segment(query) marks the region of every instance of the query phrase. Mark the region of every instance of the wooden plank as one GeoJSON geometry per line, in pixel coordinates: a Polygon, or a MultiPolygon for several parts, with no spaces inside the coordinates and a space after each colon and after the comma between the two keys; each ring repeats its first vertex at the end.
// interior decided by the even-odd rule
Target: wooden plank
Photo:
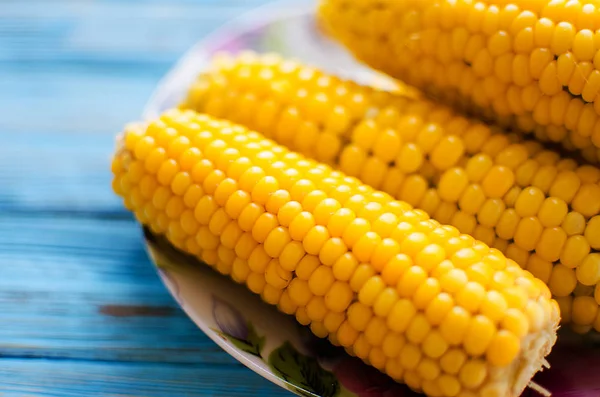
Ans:
{"type": "MultiPolygon", "coordinates": [[[[43,70],[26,66],[18,68],[0,63],[0,137],[5,143],[13,139],[22,140],[21,135],[29,133],[38,134],[57,135],[55,142],[60,143],[59,138],[69,138],[73,134],[104,134],[112,139],[124,124],[140,116],[144,106],[160,80],[172,65],[158,68],[147,67],[133,68],[110,65],[89,67],[71,63],[43,70]]],[[[0,145],[0,151],[7,148],[0,145]]]]}
{"type": "MultiPolygon", "coordinates": [[[[54,142],[68,144],[69,135],[59,136],[63,133],[79,134],[102,133],[110,140],[125,123],[139,116],[145,103],[167,68],[161,68],[150,73],[142,68],[139,73],[135,70],[125,71],[115,68],[99,68],[93,71],[82,71],[72,67],[61,67],[60,70],[29,70],[25,68],[19,70],[3,71],[8,79],[0,79],[0,107],[2,111],[0,121],[0,136],[7,140],[18,139],[23,142],[22,134],[44,132],[55,135],[54,142]]],[[[3,144],[0,150],[9,150],[3,144]]]]}
{"type": "Polygon", "coordinates": [[[16,360],[3,360],[0,370],[0,396],[80,397],[90,395],[96,395],[114,397],[126,397],[202,396],[211,397],[256,396],[291,397],[292,394],[260,377],[248,369],[237,366],[224,365],[218,366],[129,363],[108,363],[68,361],[16,360]]]}
{"type": "Polygon", "coordinates": [[[144,250],[139,228],[133,221],[125,219],[101,219],[81,217],[73,218],[46,216],[19,216],[0,214],[0,289],[0,357],[45,357],[59,359],[217,364],[231,364],[235,361],[225,354],[196,327],[179,308],[160,281],[144,250]]]}
{"type": "Polygon", "coordinates": [[[41,211],[61,213],[66,212],[94,212],[100,215],[127,216],[119,199],[111,190],[112,175],[110,171],[110,163],[116,132],[110,131],[104,134],[95,134],[53,133],[50,131],[42,133],[23,133],[19,132],[0,134],[4,141],[0,148],[0,212],[37,212],[41,211]]]}
{"type": "Polygon", "coordinates": [[[289,395],[239,364],[205,336],[181,311],[160,282],[144,251],[138,226],[131,220],[15,215],[0,215],[0,299],[0,371],[0,395],[75,396],[94,394],[110,396],[138,396],[191,395],[214,396],[289,395]]]}
{"type": "MultiPolygon", "coordinates": [[[[192,4],[210,7],[223,7],[239,5],[240,6],[259,6],[268,3],[273,3],[279,0],[196,0],[168,0],[168,4],[179,5],[192,4]]],[[[98,3],[132,3],[141,6],[145,6],[149,4],[165,4],[165,0],[85,0],[86,2],[91,3],[93,2],[98,3]]],[[[45,0],[43,4],[49,4],[53,6],[56,4],[78,4],[82,3],[82,0],[45,0]]],[[[12,4],[22,5],[22,0],[2,0],[3,4],[11,5],[12,4]]],[[[304,0],[308,2],[315,0],[304,0]]]]}
{"type": "MultiPolygon", "coordinates": [[[[98,5],[99,4],[104,5],[114,3],[122,3],[140,7],[146,7],[149,5],[162,5],[167,4],[175,7],[182,6],[190,6],[210,8],[247,7],[255,7],[271,3],[272,4],[282,0],[84,0],[30,0],[25,4],[20,0],[2,0],[3,5],[14,7],[23,10],[33,9],[32,5],[36,5],[40,3],[47,4],[51,15],[50,7],[63,6],[74,6],[81,5],[82,3],[98,5]]],[[[296,0],[300,2],[304,1],[307,3],[314,2],[315,0],[296,0]]]]}
{"type": "Polygon", "coordinates": [[[182,54],[198,40],[225,22],[263,2],[258,0],[247,2],[181,2],[175,3],[153,2],[141,5],[136,2],[85,2],[59,1],[50,6],[45,1],[29,2],[3,2],[0,8],[0,93],[0,106],[3,116],[0,120],[0,131],[14,133],[41,131],[50,127],[55,131],[113,131],[126,121],[138,115],[143,105],[159,80],[182,54]],[[29,117],[33,111],[37,117],[29,117]]]}
{"type": "Polygon", "coordinates": [[[212,2],[208,4],[203,1],[191,2],[149,2],[145,3],[131,2],[58,2],[49,7],[46,2],[37,0],[24,5],[18,2],[3,3],[0,9],[0,60],[18,61],[61,60],[86,59],[92,61],[126,61],[171,62],[195,42],[226,22],[267,1],[212,2]]]}

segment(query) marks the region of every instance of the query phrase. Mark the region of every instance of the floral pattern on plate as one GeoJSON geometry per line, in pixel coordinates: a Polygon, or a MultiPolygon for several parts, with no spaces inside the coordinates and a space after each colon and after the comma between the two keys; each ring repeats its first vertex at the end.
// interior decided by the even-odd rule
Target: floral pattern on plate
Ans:
{"type": "Polygon", "coordinates": [[[258,357],[262,357],[262,352],[265,342],[265,338],[258,335],[252,323],[244,319],[240,313],[231,305],[225,301],[213,295],[212,300],[212,315],[219,329],[212,329],[223,338],[231,343],[237,348],[247,353],[258,357]]]}
{"type": "MultiPolygon", "coordinates": [[[[262,301],[244,287],[221,275],[192,258],[172,248],[161,239],[147,238],[147,247],[163,281],[183,309],[208,336],[230,354],[251,369],[277,384],[301,396],[326,397],[418,397],[423,395],[414,392],[359,360],[346,354],[343,349],[333,346],[326,340],[317,338],[306,328],[299,325],[293,317],[284,315],[262,301]]],[[[564,333],[548,359],[552,368],[535,376],[535,382],[550,390],[554,397],[600,397],[600,344],[598,340],[584,339],[574,335],[564,333]]],[[[535,391],[528,388],[521,397],[539,397],[535,391]]]]}

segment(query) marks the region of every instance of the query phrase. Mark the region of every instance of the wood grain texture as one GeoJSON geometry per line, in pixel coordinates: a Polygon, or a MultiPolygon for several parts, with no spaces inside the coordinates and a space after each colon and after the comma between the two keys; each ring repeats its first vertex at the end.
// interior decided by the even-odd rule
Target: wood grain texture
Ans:
{"type": "Polygon", "coordinates": [[[110,159],[116,132],[128,121],[139,116],[143,105],[159,80],[187,48],[226,21],[267,1],[261,0],[0,0],[0,227],[0,396],[240,396],[291,395],[237,363],[205,336],[179,308],[159,280],[146,255],[139,228],[110,190],[110,159]]]}
{"type": "Polygon", "coordinates": [[[3,386],[0,395],[14,396],[77,397],[88,395],[118,397],[135,396],[154,397],[173,396],[190,397],[201,396],[205,397],[218,396],[289,396],[290,393],[282,389],[277,389],[265,381],[256,382],[257,375],[247,370],[241,370],[231,365],[210,366],[198,365],[185,365],[142,363],[117,363],[87,362],[26,360],[17,359],[8,361],[9,366],[0,368],[0,382],[3,386]],[[36,379],[33,383],[28,378],[36,379]]]}

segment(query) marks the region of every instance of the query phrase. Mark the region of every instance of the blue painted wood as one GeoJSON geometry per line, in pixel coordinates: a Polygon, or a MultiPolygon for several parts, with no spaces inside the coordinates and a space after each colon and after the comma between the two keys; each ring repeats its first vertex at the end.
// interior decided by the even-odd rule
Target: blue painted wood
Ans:
{"type": "Polygon", "coordinates": [[[290,396],[289,392],[276,388],[265,382],[256,382],[256,375],[248,371],[243,371],[229,365],[215,366],[189,365],[191,366],[136,363],[116,363],[109,365],[99,362],[49,361],[37,360],[10,360],[9,366],[0,368],[0,382],[3,386],[1,393],[11,396],[79,397],[88,395],[103,396],[134,396],[153,397],[176,396],[186,397],[201,396],[205,397],[236,396],[290,396]],[[26,381],[32,377],[35,381],[26,381]]]}
{"type": "Polygon", "coordinates": [[[226,21],[267,1],[263,0],[0,0],[0,396],[78,396],[95,395],[120,396],[277,396],[290,395],[239,364],[201,333],[179,308],[159,280],[144,251],[139,228],[110,190],[110,160],[115,135],[126,122],[137,117],[157,82],[187,48],[226,21]]]}
{"type": "MultiPolygon", "coordinates": [[[[157,82],[168,69],[140,66],[133,69],[119,65],[94,65],[90,66],[61,62],[42,65],[23,65],[19,62],[0,62],[0,131],[0,138],[8,134],[18,140],[16,144],[27,142],[22,133],[35,133],[54,134],[61,133],[77,135],[103,134],[106,142],[113,141],[115,133],[129,120],[138,117],[145,102],[157,82]]],[[[7,151],[9,146],[3,145],[0,150],[7,151]]],[[[59,144],[65,140],[57,140],[52,140],[59,144]]]]}
{"type": "Polygon", "coordinates": [[[4,1],[0,10],[0,24],[3,28],[0,37],[0,60],[15,59],[23,62],[32,61],[66,61],[116,63],[131,62],[135,64],[144,63],[165,65],[171,63],[173,58],[203,36],[213,31],[215,27],[253,7],[267,3],[263,0],[189,1],[82,1],[49,1],[4,1]]]}
{"type": "Polygon", "coordinates": [[[122,362],[141,362],[214,365],[238,365],[235,361],[221,351],[219,347],[203,336],[167,293],[147,257],[140,238],[140,228],[128,217],[116,218],[81,215],[70,217],[52,214],[0,214],[0,261],[3,265],[0,281],[0,358],[50,358],[64,360],[122,362]]]}
{"type": "MultiPolygon", "coordinates": [[[[4,133],[9,143],[0,147],[0,169],[7,172],[0,172],[0,210],[24,212],[80,212],[124,216],[126,212],[119,199],[112,192],[110,188],[112,177],[110,170],[111,152],[114,148],[117,128],[100,133],[94,133],[92,128],[87,129],[82,126],[81,130],[70,132],[55,132],[48,130],[34,133],[17,131],[4,133]]],[[[133,111],[134,116],[140,113],[133,111]]]]}

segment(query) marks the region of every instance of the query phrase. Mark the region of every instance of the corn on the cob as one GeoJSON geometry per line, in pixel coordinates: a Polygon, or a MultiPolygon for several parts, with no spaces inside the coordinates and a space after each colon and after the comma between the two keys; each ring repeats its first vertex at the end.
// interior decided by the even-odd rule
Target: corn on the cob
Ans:
{"type": "Polygon", "coordinates": [[[560,309],[545,285],[498,251],[429,218],[426,214],[335,170],[288,150],[243,127],[189,111],[172,110],[148,124],[130,124],[113,161],[114,188],[137,219],[158,234],[164,234],[171,243],[237,281],[310,328],[317,336],[325,337],[398,380],[433,397],[463,395],[518,396],[541,366],[553,343],[560,309]]]}
{"type": "MultiPolygon", "coordinates": [[[[294,150],[327,163],[373,187],[423,210],[439,222],[450,224],[500,250],[546,283],[564,310],[563,323],[570,323],[577,332],[600,331],[600,200],[600,170],[591,166],[581,166],[572,160],[563,160],[554,152],[542,150],[541,146],[455,114],[447,108],[409,94],[392,94],[363,87],[271,55],[261,56],[245,54],[237,58],[219,57],[212,71],[202,74],[190,90],[183,106],[237,121],[254,128],[294,150]],[[590,304],[595,296],[596,305],[580,304],[581,299],[590,304]]],[[[336,192],[343,198],[351,193],[340,187],[336,192]]]]}
{"type": "Polygon", "coordinates": [[[322,0],[319,12],[325,30],[342,43],[359,59],[376,68],[422,89],[431,95],[470,110],[479,109],[478,114],[515,127],[544,141],[560,142],[570,150],[580,149],[587,160],[598,162],[600,151],[600,5],[597,1],[562,0],[540,1],[520,0],[504,1],[448,0],[349,1],[345,0],[322,0]]]}

